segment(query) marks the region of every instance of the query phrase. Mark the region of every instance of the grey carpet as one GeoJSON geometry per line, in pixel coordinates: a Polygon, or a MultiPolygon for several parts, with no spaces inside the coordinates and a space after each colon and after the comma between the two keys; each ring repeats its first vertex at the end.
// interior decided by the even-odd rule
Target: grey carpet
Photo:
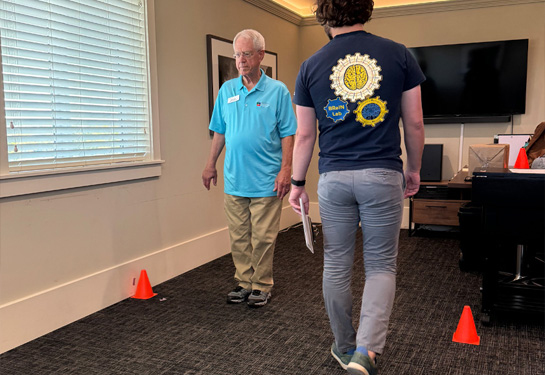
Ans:
{"type": "MultiPolygon", "coordinates": [[[[32,374],[204,374],[220,375],[245,374],[346,374],[328,352],[333,339],[323,305],[321,290],[322,255],[321,235],[314,256],[304,247],[301,227],[297,227],[279,234],[275,259],[275,286],[271,303],[261,309],[251,309],[245,305],[229,305],[225,303],[225,295],[233,285],[232,277],[234,269],[229,255],[223,257],[154,287],[157,296],[149,300],[127,299],[0,356],[0,371],[1,375],[32,374]]],[[[545,375],[545,336],[542,319],[534,321],[519,317],[506,317],[494,320],[490,326],[480,325],[480,295],[481,275],[462,272],[458,268],[459,240],[455,238],[435,237],[407,237],[407,231],[401,231],[397,291],[385,352],[379,359],[379,374],[476,375],[496,374],[545,375]],[[451,342],[465,304],[471,307],[481,342],[480,346],[451,342]]],[[[357,318],[364,283],[361,252],[356,254],[354,293],[357,318]]]]}

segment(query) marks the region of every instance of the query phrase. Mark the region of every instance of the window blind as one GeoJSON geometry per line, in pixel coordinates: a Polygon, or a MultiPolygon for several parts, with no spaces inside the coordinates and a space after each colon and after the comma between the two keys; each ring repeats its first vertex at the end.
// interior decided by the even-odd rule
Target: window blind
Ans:
{"type": "Polygon", "coordinates": [[[19,171],[84,166],[149,160],[151,147],[146,20],[144,0],[1,0],[0,5],[0,38],[9,168],[10,172],[19,171]]]}

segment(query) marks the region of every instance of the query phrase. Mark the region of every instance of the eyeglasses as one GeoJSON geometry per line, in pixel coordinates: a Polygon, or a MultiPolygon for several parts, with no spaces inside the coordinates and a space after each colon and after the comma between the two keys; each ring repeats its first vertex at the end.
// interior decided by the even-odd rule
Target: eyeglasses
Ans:
{"type": "Polygon", "coordinates": [[[247,58],[251,58],[254,54],[256,52],[252,51],[246,51],[244,52],[238,52],[233,55],[233,58],[238,59],[242,57],[247,58]]]}

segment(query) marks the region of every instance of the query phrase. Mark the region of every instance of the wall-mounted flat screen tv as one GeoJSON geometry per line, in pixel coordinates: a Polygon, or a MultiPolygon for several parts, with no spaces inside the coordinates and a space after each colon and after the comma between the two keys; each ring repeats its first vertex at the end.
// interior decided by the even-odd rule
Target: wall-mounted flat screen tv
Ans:
{"type": "Polygon", "coordinates": [[[426,81],[421,85],[423,111],[425,123],[499,122],[510,121],[512,115],[525,113],[527,76],[528,39],[461,44],[420,47],[409,49],[417,60],[426,77],[426,81]]]}

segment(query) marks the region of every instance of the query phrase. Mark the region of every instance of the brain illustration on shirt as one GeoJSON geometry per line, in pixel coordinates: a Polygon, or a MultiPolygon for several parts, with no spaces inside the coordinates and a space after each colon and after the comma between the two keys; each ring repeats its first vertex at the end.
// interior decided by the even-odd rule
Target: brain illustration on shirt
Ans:
{"type": "Polygon", "coordinates": [[[362,56],[359,52],[353,55],[346,55],[344,59],[338,59],[337,64],[332,69],[332,73],[329,77],[331,81],[331,87],[334,91],[334,94],[345,100],[353,102],[366,99],[372,96],[376,90],[380,87],[380,81],[382,80],[381,69],[377,64],[376,60],[371,58],[366,54],[362,56]]]}

